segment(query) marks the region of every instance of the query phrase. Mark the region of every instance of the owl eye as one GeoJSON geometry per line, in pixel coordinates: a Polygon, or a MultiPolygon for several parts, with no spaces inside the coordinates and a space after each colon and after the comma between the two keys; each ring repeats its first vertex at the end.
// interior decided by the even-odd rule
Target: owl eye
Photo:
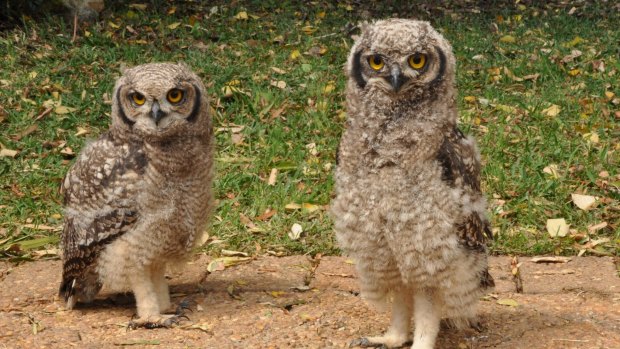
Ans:
{"type": "Polygon", "coordinates": [[[173,89],[169,91],[167,95],[167,99],[170,103],[174,104],[178,103],[182,100],[184,93],[182,90],[178,89],[173,89]]]}
{"type": "Polygon", "coordinates": [[[409,57],[408,62],[410,66],[414,69],[421,69],[425,66],[426,62],[426,55],[424,54],[417,53],[409,57]]]}
{"type": "Polygon", "coordinates": [[[131,94],[132,101],[137,105],[139,106],[143,105],[146,101],[146,100],[145,96],[139,93],[136,92],[131,94]]]}
{"type": "Polygon", "coordinates": [[[382,57],[379,55],[373,55],[368,58],[368,60],[369,64],[372,69],[377,71],[384,67],[384,63],[382,57]]]}

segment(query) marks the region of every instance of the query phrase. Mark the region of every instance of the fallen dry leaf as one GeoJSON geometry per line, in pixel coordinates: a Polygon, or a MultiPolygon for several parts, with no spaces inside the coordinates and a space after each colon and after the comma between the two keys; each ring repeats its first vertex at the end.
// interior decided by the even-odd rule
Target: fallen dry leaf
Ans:
{"type": "Polygon", "coordinates": [[[25,224],[21,226],[24,228],[28,228],[37,230],[52,231],[58,231],[62,230],[62,226],[51,226],[40,224],[25,224]]]}
{"type": "Polygon", "coordinates": [[[234,16],[235,19],[240,20],[248,20],[249,18],[249,17],[246,11],[242,11],[238,13],[234,16]]]}
{"type": "Polygon", "coordinates": [[[554,117],[558,115],[560,113],[561,109],[561,107],[557,105],[554,104],[549,107],[545,109],[543,109],[541,113],[546,116],[550,117],[554,117]]]}
{"type": "Polygon", "coordinates": [[[588,195],[576,194],[571,194],[571,197],[573,202],[576,206],[582,210],[586,211],[591,209],[595,207],[597,202],[598,198],[593,196],[588,195]]]}
{"type": "Polygon", "coordinates": [[[505,43],[516,43],[516,41],[517,41],[515,37],[511,35],[505,35],[499,39],[500,42],[505,43]]]}
{"type": "Polygon", "coordinates": [[[300,238],[301,234],[303,231],[303,229],[301,225],[297,223],[294,223],[291,228],[290,233],[289,231],[288,235],[291,240],[297,240],[300,238]]]}
{"type": "Polygon", "coordinates": [[[54,112],[57,114],[67,114],[75,111],[76,109],[77,108],[72,108],[60,105],[54,108],[54,112]]]}
{"type": "Polygon", "coordinates": [[[497,300],[497,304],[498,304],[506,306],[516,307],[519,305],[517,301],[513,299],[507,298],[503,299],[499,299],[497,300]]]}
{"type": "Polygon", "coordinates": [[[570,54],[563,57],[561,61],[561,62],[566,63],[571,62],[576,58],[581,56],[582,54],[582,52],[578,50],[574,49],[575,50],[572,50],[570,54]]]}
{"type": "Polygon", "coordinates": [[[285,81],[279,80],[281,81],[272,81],[271,80],[270,85],[281,89],[285,89],[287,85],[285,81]]]}
{"type": "Polygon", "coordinates": [[[587,228],[590,233],[593,233],[599,230],[606,228],[608,225],[608,223],[606,222],[600,222],[602,223],[597,223],[599,224],[592,225],[587,228]]]}
{"type": "Polygon", "coordinates": [[[265,221],[269,219],[278,212],[276,211],[278,210],[267,209],[264,213],[256,217],[257,220],[261,221],[265,221]]]}
{"type": "Polygon", "coordinates": [[[220,252],[222,256],[231,257],[248,257],[248,253],[243,252],[239,251],[235,251],[223,249],[220,252]]]}
{"type": "Polygon", "coordinates": [[[571,259],[570,257],[556,256],[542,256],[540,257],[533,257],[533,258],[529,260],[534,263],[566,263],[572,260],[571,259]]]}
{"type": "Polygon", "coordinates": [[[177,22],[173,23],[167,26],[168,29],[173,30],[180,26],[181,24],[180,22],[177,22]]]}
{"type": "Polygon", "coordinates": [[[350,274],[337,273],[321,272],[321,274],[328,276],[333,276],[347,278],[353,278],[354,276],[350,274]]]}
{"type": "Polygon", "coordinates": [[[77,133],[76,131],[75,136],[79,136],[87,134],[90,132],[88,129],[81,127],[77,127],[77,133]]]}
{"type": "Polygon", "coordinates": [[[558,166],[555,164],[550,164],[550,165],[545,167],[543,170],[543,172],[548,174],[552,176],[554,178],[559,178],[558,166]]]}
{"type": "Polygon", "coordinates": [[[209,263],[207,267],[207,271],[211,272],[224,270],[227,267],[233,266],[239,264],[246,263],[252,260],[252,257],[221,257],[215,259],[209,263]]]}
{"type": "Polygon", "coordinates": [[[511,71],[506,67],[504,66],[503,68],[504,74],[510,78],[511,79],[515,81],[520,82],[524,80],[523,78],[517,76],[511,71]]]}
{"type": "Polygon", "coordinates": [[[292,51],[290,55],[290,59],[294,60],[298,59],[301,55],[300,51],[296,49],[292,51]]]}
{"type": "Polygon", "coordinates": [[[0,157],[9,157],[14,158],[18,153],[18,151],[5,148],[1,148],[3,149],[0,149],[0,157]]]}
{"type": "Polygon", "coordinates": [[[564,218],[560,218],[556,219],[548,219],[546,225],[547,231],[551,237],[563,237],[567,235],[568,234],[570,225],[566,224],[566,222],[564,218]]]}
{"type": "Polygon", "coordinates": [[[271,70],[279,74],[285,74],[286,72],[285,70],[275,67],[271,67],[271,70]]]}
{"type": "Polygon", "coordinates": [[[277,168],[272,168],[269,177],[267,185],[273,186],[275,185],[277,180],[278,170],[277,168]]]}

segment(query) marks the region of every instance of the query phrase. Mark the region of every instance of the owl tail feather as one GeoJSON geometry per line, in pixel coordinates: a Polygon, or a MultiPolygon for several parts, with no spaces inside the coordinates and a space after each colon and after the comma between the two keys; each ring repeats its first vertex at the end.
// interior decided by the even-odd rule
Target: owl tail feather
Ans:
{"type": "Polygon", "coordinates": [[[61,284],[59,290],[59,297],[63,297],[66,304],[65,305],[66,309],[72,309],[75,305],[76,301],[75,292],[75,286],[77,281],[74,277],[74,279],[64,280],[61,284]]]}

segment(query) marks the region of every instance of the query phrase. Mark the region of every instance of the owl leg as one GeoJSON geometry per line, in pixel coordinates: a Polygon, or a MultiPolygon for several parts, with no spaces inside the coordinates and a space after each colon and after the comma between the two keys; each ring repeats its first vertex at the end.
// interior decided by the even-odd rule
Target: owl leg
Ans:
{"type": "MultiPolygon", "coordinates": [[[[162,315],[160,305],[160,295],[162,291],[161,281],[165,282],[163,271],[155,273],[152,269],[147,267],[136,271],[130,279],[133,292],[136,299],[138,318],[133,320],[129,323],[128,328],[133,329],[141,327],[150,329],[163,327],[168,328],[178,323],[183,319],[183,315],[162,315]],[[155,279],[159,280],[159,284],[154,282],[155,279]]],[[[168,293],[166,293],[168,296],[167,301],[170,302],[168,293]]]]}
{"type": "Polygon", "coordinates": [[[409,338],[412,312],[413,312],[413,300],[411,291],[407,289],[401,289],[394,292],[391,319],[391,323],[389,328],[384,335],[357,339],[352,342],[350,346],[373,347],[386,347],[390,348],[401,347],[410,344],[409,338]]]}
{"type": "Polygon", "coordinates": [[[433,349],[435,344],[436,338],[439,332],[441,316],[441,308],[437,303],[436,298],[429,292],[422,291],[415,294],[414,299],[414,319],[415,325],[413,346],[410,349],[433,349]]]}
{"type": "Polygon", "coordinates": [[[152,280],[155,290],[157,297],[159,308],[162,312],[167,312],[171,305],[169,290],[168,284],[165,278],[165,265],[152,266],[152,280]]]}

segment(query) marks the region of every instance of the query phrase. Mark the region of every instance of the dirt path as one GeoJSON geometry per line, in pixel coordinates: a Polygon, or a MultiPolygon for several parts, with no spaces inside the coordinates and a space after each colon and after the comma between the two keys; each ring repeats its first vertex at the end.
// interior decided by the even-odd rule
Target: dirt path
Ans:
{"type": "MultiPolygon", "coordinates": [[[[301,256],[279,258],[267,257],[206,275],[209,258],[202,256],[190,265],[184,275],[172,274],[171,281],[174,302],[190,296],[197,304],[195,311],[189,314],[191,320],[176,328],[151,330],[126,330],[125,325],[134,313],[134,305],[115,303],[104,297],[94,305],[66,312],[56,296],[60,269],[59,261],[40,261],[15,266],[5,263],[0,265],[0,348],[111,348],[124,346],[158,348],[345,348],[353,338],[382,332],[388,324],[388,315],[367,307],[359,297],[353,267],[344,257],[323,257],[312,274],[313,265],[308,258],[301,256]],[[292,288],[304,285],[304,280],[310,281],[310,290],[301,293],[292,288]]],[[[496,291],[481,301],[481,315],[484,331],[442,329],[437,348],[528,348],[620,348],[620,282],[611,258],[574,258],[566,264],[535,264],[525,257],[521,258],[524,293],[516,294],[510,270],[510,257],[493,257],[491,261],[491,271],[497,283],[496,291]],[[498,304],[498,298],[504,303],[516,302],[516,306],[498,304]]]]}

